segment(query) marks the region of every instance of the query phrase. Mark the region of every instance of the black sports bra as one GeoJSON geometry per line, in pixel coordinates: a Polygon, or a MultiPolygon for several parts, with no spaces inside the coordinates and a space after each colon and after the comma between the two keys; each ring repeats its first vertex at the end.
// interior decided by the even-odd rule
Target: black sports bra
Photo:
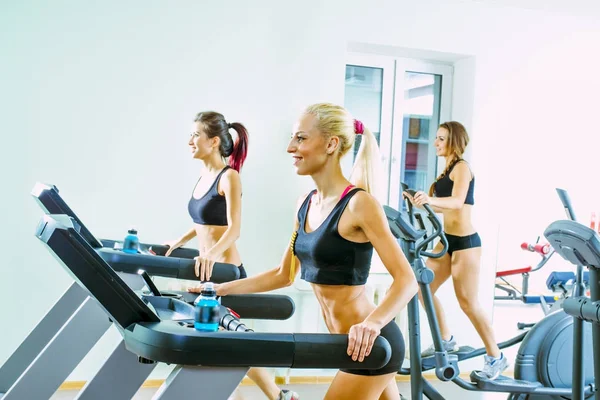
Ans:
{"type": "MultiPolygon", "coordinates": [[[[451,197],[454,183],[450,178],[450,174],[457,163],[465,160],[461,159],[458,159],[453,162],[445,175],[434,183],[434,195],[437,197],[451,197]]],[[[475,178],[473,177],[470,182],[467,194],[465,198],[465,204],[474,205],[474,190],[475,178]]]]}
{"type": "MultiPolygon", "coordinates": [[[[226,166],[217,176],[208,191],[199,199],[194,198],[193,193],[188,204],[188,211],[194,223],[203,225],[228,226],[226,206],[227,207],[225,196],[218,193],[218,184],[223,173],[231,167],[226,166]]],[[[201,178],[197,181],[199,182],[201,178]]],[[[194,188],[197,186],[198,182],[194,188]]]]}
{"type": "Polygon", "coordinates": [[[306,220],[311,197],[317,190],[313,190],[305,200],[298,212],[299,229],[294,244],[294,252],[301,263],[301,278],[311,283],[331,285],[362,285],[366,283],[369,274],[373,248],[370,242],[361,243],[349,241],[341,236],[338,231],[338,224],[341,216],[351,198],[362,189],[354,188],[341,198],[326,219],[313,231],[309,233],[305,232],[306,220]]]}

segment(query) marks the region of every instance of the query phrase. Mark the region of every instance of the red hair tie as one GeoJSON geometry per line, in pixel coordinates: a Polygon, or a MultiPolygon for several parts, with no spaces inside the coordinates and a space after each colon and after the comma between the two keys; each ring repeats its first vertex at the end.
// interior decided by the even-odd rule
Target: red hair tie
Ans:
{"type": "Polygon", "coordinates": [[[364,132],[364,126],[362,122],[356,119],[354,121],[354,130],[355,134],[363,134],[364,132]]]}

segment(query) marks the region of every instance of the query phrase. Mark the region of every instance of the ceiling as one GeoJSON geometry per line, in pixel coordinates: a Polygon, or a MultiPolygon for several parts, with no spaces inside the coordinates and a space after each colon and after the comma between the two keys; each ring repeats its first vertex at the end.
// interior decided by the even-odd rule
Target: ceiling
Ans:
{"type": "Polygon", "coordinates": [[[486,5],[504,7],[511,7],[523,9],[540,10],[568,15],[595,17],[600,17],[600,0],[466,0],[474,3],[478,3],[486,5]]]}

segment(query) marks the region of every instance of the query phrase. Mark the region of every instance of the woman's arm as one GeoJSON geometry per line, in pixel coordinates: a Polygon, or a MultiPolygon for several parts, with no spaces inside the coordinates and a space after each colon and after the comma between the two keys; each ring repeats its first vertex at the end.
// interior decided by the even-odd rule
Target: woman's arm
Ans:
{"type": "Polygon", "coordinates": [[[181,247],[187,243],[189,241],[196,236],[196,232],[195,227],[193,227],[188,231],[183,235],[183,236],[178,239],[164,243],[169,247],[164,255],[168,257],[175,249],[176,249],[181,247]]]}
{"type": "Polygon", "coordinates": [[[179,240],[180,243],[185,244],[197,235],[195,227],[193,227],[183,235],[179,240]]]}
{"type": "Polygon", "coordinates": [[[240,177],[238,172],[232,169],[230,169],[223,174],[220,185],[226,200],[226,209],[228,226],[226,230],[219,240],[209,249],[202,256],[210,260],[216,259],[233,245],[240,236],[241,228],[241,208],[242,186],[240,177]]]}
{"type": "Polygon", "coordinates": [[[350,327],[349,336],[348,353],[354,360],[363,361],[365,357],[369,355],[374,342],[383,327],[389,323],[408,303],[417,294],[418,288],[417,281],[411,266],[391,232],[382,207],[372,196],[361,191],[351,199],[348,207],[352,214],[356,226],[362,230],[374,247],[393,280],[390,288],[380,303],[365,319],[362,323],[350,327]]]}
{"type": "MultiPolygon", "coordinates": [[[[285,250],[279,266],[252,277],[215,285],[217,295],[222,296],[233,294],[246,294],[266,292],[291,285],[300,269],[300,263],[297,257],[292,254],[291,247],[289,244],[285,250]],[[292,277],[291,271],[292,257],[295,261],[295,270],[292,277]]],[[[298,230],[299,223],[296,216],[294,219],[294,233],[298,230]]],[[[195,292],[200,291],[200,287],[189,290],[195,292]]]]}
{"type": "Polygon", "coordinates": [[[472,174],[468,165],[466,162],[459,162],[456,165],[451,174],[451,178],[454,183],[452,193],[450,197],[435,197],[423,196],[424,192],[419,192],[415,197],[416,203],[420,205],[427,203],[429,203],[436,212],[446,210],[456,210],[461,209],[464,205],[471,179],[472,179],[472,174]]]}
{"type": "Polygon", "coordinates": [[[239,173],[232,169],[230,169],[223,174],[219,184],[226,200],[227,229],[215,244],[210,248],[204,248],[201,243],[199,247],[200,253],[196,258],[195,273],[202,281],[211,279],[212,273],[215,260],[231,247],[240,236],[241,226],[241,199],[242,187],[239,173]]]}
{"type": "Polygon", "coordinates": [[[396,240],[392,234],[382,207],[372,196],[364,192],[356,194],[348,207],[356,218],[357,225],[365,234],[374,247],[383,263],[393,279],[391,287],[380,303],[366,319],[381,328],[391,321],[408,303],[418,291],[417,281],[411,266],[396,240]]]}
{"type": "MultiPolygon", "coordinates": [[[[417,204],[415,200],[412,195],[411,195],[407,192],[403,192],[403,195],[416,207],[420,209],[424,209],[423,205],[421,204],[417,204]]],[[[444,210],[438,207],[432,206],[430,205],[434,212],[438,213],[442,213],[443,211],[444,210]]],[[[425,193],[423,192],[416,192],[419,193],[425,193]]],[[[427,199],[430,199],[428,196],[427,199]]]]}
{"type": "MultiPolygon", "coordinates": [[[[249,294],[254,293],[267,292],[284,287],[290,286],[293,282],[293,277],[290,276],[291,266],[292,254],[289,245],[283,255],[282,260],[279,266],[272,269],[251,277],[221,284],[216,286],[217,295],[222,296],[234,294],[249,294]]],[[[296,257],[296,265],[300,265],[296,257]]],[[[297,274],[299,268],[294,272],[297,274]]]]}

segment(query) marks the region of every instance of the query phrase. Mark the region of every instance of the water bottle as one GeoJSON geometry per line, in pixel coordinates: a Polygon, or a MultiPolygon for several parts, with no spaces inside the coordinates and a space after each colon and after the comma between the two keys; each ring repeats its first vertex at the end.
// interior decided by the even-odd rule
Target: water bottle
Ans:
{"type": "Polygon", "coordinates": [[[212,282],[206,282],[196,303],[194,328],[197,330],[207,332],[214,332],[218,330],[220,319],[220,305],[216,297],[216,291],[212,282]]]}
{"type": "Polygon", "coordinates": [[[123,250],[125,253],[136,254],[138,253],[139,247],[139,241],[136,230],[132,228],[128,230],[128,234],[125,238],[123,244],[123,250]]]}

